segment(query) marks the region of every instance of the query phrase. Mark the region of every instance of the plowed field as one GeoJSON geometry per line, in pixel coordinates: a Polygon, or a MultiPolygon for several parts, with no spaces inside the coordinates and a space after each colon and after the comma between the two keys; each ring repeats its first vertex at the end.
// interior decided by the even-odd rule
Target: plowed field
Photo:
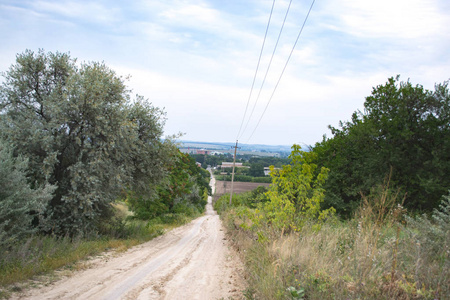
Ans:
{"type": "MultiPolygon", "coordinates": [[[[264,183],[242,182],[234,182],[233,187],[233,193],[239,194],[244,192],[253,190],[257,188],[259,186],[263,186],[268,187],[271,185],[268,183],[264,183]]],[[[231,182],[229,181],[216,181],[214,199],[214,201],[218,199],[221,196],[226,193],[230,193],[231,189],[231,182]]]]}

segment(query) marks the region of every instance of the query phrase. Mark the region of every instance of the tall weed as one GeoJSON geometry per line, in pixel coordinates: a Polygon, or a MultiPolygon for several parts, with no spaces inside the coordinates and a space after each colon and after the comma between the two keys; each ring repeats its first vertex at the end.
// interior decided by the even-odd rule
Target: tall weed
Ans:
{"type": "Polygon", "coordinates": [[[328,219],[319,230],[313,228],[314,223],[308,223],[299,230],[281,236],[273,233],[270,225],[259,227],[266,239],[261,239],[250,227],[241,225],[247,222],[246,216],[240,213],[243,207],[235,207],[224,211],[222,215],[236,245],[243,257],[246,265],[249,288],[246,293],[247,298],[264,299],[294,299],[292,290],[308,299],[450,299],[450,270],[449,256],[450,196],[445,197],[440,209],[435,211],[431,217],[421,216],[414,218],[405,216],[406,212],[402,206],[403,196],[386,185],[373,190],[369,196],[363,196],[363,203],[353,219],[346,221],[328,219]]]}

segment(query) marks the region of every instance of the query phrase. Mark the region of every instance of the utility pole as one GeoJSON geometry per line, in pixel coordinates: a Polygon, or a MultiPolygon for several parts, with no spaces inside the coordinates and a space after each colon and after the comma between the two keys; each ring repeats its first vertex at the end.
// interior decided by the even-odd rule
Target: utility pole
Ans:
{"type": "Polygon", "coordinates": [[[235,171],[236,155],[237,148],[238,142],[238,140],[236,140],[236,144],[234,148],[235,148],[234,153],[233,165],[232,172],[231,188],[229,204],[231,207],[232,202],[233,190],[234,177],[235,171]]]}

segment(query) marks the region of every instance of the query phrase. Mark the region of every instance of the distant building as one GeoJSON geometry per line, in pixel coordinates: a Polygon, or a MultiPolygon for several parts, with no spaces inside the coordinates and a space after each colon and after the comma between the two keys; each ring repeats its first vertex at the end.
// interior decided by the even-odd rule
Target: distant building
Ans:
{"type": "Polygon", "coordinates": [[[200,154],[207,155],[211,153],[211,152],[210,150],[200,149],[202,150],[198,150],[197,149],[196,154],[200,154]]]}
{"type": "MultiPolygon", "coordinates": [[[[221,168],[232,168],[233,166],[233,162],[222,162],[221,168]]],[[[235,167],[243,167],[242,163],[235,163],[235,167]]]]}

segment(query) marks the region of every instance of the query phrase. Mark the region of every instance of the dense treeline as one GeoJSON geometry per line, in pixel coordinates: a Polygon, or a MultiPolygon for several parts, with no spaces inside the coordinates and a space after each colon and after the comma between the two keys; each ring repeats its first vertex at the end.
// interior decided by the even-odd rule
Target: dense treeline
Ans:
{"type": "Polygon", "coordinates": [[[96,233],[108,223],[113,222],[114,209],[112,205],[119,198],[128,200],[138,217],[156,216],[160,213],[180,212],[184,209],[201,211],[208,192],[209,173],[198,168],[193,160],[179,152],[170,138],[162,140],[165,112],[152,105],[141,96],[132,97],[122,78],[104,64],[95,62],[78,64],[66,53],[45,53],[42,49],[36,53],[28,50],[17,56],[16,62],[3,75],[4,79],[0,92],[0,233],[2,243],[14,243],[30,233],[35,232],[57,236],[81,236],[96,233]],[[143,214],[145,205],[149,211],[159,205],[165,208],[143,214]]]}
{"type": "Polygon", "coordinates": [[[248,162],[250,165],[255,164],[260,164],[264,166],[265,167],[269,166],[273,166],[277,168],[281,168],[284,165],[290,164],[292,159],[288,158],[268,157],[251,157],[248,162]]]}
{"type": "Polygon", "coordinates": [[[211,195],[211,187],[209,184],[210,174],[208,171],[198,167],[191,156],[178,152],[176,159],[168,168],[169,174],[156,188],[152,197],[142,199],[142,195],[136,195],[132,192],[128,193],[127,197],[127,201],[135,213],[135,217],[143,219],[151,219],[167,213],[177,213],[182,212],[194,215],[199,212],[203,212],[205,207],[208,195],[211,195]]]}
{"type": "Polygon", "coordinates": [[[430,211],[437,207],[442,197],[450,187],[450,115],[450,96],[447,82],[436,85],[434,91],[425,90],[421,85],[414,86],[409,82],[400,82],[398,77],[389,79],[386,84],[377,86],[366,99],[363,112],[358,111],[353,114],[351,121],[340,123],[340,128],[330,127],[333,138],[325,138],[313,148],[317,156],[316,164],[330,169],[329,177],[324,187],[326,191],[325,206],[335,208],[340,214],[349,216],[360,205],[361,193],[368,195],[373,187],[383,183],[386,177],[391,176],[391,189],[399,188],[406,196],[404,205],[409,209],[430,211]]]}

